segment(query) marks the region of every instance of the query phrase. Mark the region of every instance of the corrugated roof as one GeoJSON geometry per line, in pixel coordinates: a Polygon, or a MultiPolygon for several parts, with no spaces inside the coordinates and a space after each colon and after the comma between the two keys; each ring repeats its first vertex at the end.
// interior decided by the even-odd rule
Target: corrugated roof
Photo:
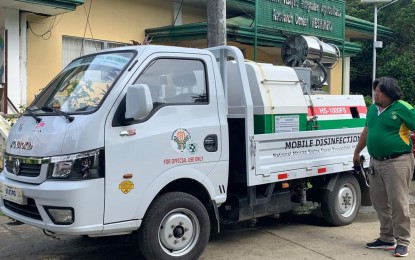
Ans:
{"type": "MultiPolygon", "coordinates": [[[[371,37],[373,37],[374,29],[374,23],[354,17],[346,15],[345,25],[347,30],[355,31],[358,32],[362,33],[371,37]]],[[[393,33],[393,31],[389,28],[378,24],[377,28],[377,32],[379,37],[392,37],[393,33]]]]}
{"type": "MultiPolygon", "coordinates": [[[[156,28],[146,29],[145,32],[151,38],[153,43],[160,43],[184,41],[202,39],[206,39],[207,35],[207,22],[196,23],[176,26],[167,26],[156,28]]],[[[237,42],[245,44],[254,45],[254,23],[252,19],[241,16],[227,19],[227,39],[230,41],[237,42]]],[[[285,32],[272,29],[259,27],[257,38],[258,46],[273,47],[281,47],[286,40],[285,32]]],[[[345,42],[345,56],[355,56],[360,50],[360,45],[352,42],[345,42]]],[[[336,45],[342,50],[342,44],[337,41],[336,45]]]]}
{"type": "Polygon", "coordinates": [[[67,9],[75,9],[77,5],[79,5],[84,4],[85,0],[14,0],[18,2],[23,2],[35,4],[44,5],[49,6],[62,8],[67,9]]]}
{"type": "Polygon", "coordinates": [[[53,15],[59,14],[75,10],[77,6],[84,4],[85,0],[0,0],[0,7],[12,8],[24,11],[36,13],[40,14],[53,15]]]}

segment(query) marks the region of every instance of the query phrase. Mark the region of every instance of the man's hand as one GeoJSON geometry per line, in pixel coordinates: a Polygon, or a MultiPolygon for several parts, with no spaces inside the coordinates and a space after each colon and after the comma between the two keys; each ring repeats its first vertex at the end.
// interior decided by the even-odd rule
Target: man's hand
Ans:
{"type": "Polygon", "coordinates": [[[361,163],[360,156],[360,155],[355,153],[353,157],[353,164],[356,165],[360,164],[361,163]]]}
{"type": "Polygon", "coordinates": [[[357,165],[361,163],[363,159],[361,159],[360,154],[360,153],[366,146],[367,133],[368,133],[367,127],[365,127],[362,132],[359,139],[358,143],[354,151],[353,160],[354,165],[357,165]]]}

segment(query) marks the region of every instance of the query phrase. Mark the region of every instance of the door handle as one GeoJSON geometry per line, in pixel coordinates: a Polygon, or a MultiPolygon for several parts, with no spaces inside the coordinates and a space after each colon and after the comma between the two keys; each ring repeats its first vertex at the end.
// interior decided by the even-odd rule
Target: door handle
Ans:
{"type": "Polygon", "coordinates": [[[136,134],[136,129],[127,129],[129,130],[122,131],[120,132],[120,136],[132,136],[136,134]]]}

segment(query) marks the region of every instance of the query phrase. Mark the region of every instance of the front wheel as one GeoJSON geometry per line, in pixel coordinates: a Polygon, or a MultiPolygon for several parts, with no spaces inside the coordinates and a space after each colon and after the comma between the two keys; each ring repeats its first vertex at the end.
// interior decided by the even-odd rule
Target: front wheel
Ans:
{"type": "Polygon", "coordinates": [[[341,175],[334,186],[333,191],[325,190],[322,197],[321,206],[322,214],[324,219],[330,224],[336,226],[341,226],[351,224],[357,215],[360,208],[361,202],[361,192],[359,184],[355,177],[351,175],[341,175]]]}
{"type": "Polygon", "coordinates": [[[153,202],[150,207],[139,230],[139,245],[142,252],[146,259],[197,259],[203,252],[209,239],[210,229],[210,224],[208,212],[202,203],[196,198],[190,194],[179,192],[172,192],[161,195],[153,202]]]}

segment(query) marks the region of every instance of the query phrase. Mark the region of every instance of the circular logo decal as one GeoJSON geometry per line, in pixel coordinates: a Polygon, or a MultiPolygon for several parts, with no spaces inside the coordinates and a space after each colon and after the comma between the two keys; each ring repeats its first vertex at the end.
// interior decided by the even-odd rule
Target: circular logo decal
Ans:
{"type": "Polygon", "coordinates": [[[396,111],[392,111],[394,112],[391,112],[391,119],[396,120],[397,118],[397,116],[396,111]]]}
{"type": "Polygon", "coordinates": [[[20,173],[21,165],[20,160],[18,159],[16,159],[13,164],[13,172],[16,176],[17,175],[20,173]]]}
{"type": "Polygon", "coordinates": [[[179,128],[174,131],[171,137],[171,143],[173,147],[176,151],[181,152],[185,151],[188,147],[188,144],[191,139],[190,133],[185,129],[179,128]]]}

